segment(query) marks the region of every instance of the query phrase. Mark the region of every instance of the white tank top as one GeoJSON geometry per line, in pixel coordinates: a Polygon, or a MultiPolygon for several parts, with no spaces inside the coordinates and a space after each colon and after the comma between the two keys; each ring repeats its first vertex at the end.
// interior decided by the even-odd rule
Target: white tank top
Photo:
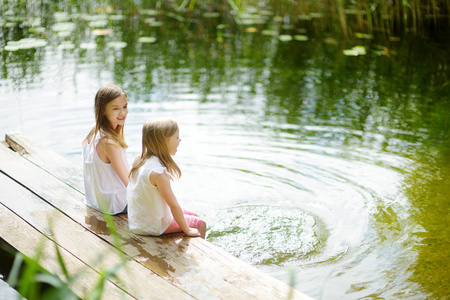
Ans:
{"type": "Polygon", "coordinates": [[[133,233],[143,235],[152,235],[159,236],[168,228],[172,221],[173,217],[170,208],[166,202],[162,197],[157,187],[151,184],[149,177],[152,172],[160,174],[167,172],[166,168],[162,165],[156,156],[151,156],[130,180],[127,191],[128,209],[128,216],[129,228],[133,233]]]}
{"type": "MultiPolygon", "coordinates": [[[[114,169],[111,163],[106,163],[101,160],[97,153],[96,148],[99,141],[103,134],[98,133],[93,143],[86,142],[83,147],[83,167],[86,203],[86,204],[95,209],[110,214],[116,214],[122,212],[125,208],[127,204],[126,195],[126,187],[114,169]]],[[[123,161],[128,170],[130,169],[126,156],[126,151],[122,148],[120,149],[123,161]]]]}

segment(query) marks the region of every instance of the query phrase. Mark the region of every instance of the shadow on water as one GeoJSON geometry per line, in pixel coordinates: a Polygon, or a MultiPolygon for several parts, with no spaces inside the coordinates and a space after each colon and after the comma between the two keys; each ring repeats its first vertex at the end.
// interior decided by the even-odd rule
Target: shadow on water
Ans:
{"type": "MultiPolygon", "coordinates": [[[[0,126],[0,133],[11,129],[24,131],[79,164],[80,143],[93,123],[92,98],[100,85],[113,82],[127,89],[130,110],[126,132],[130,162],[139,152],[141,125],[149,117],[164,115],[176,118],[180,123],[183,142],[176,158],[185,174],[175,188],[183,203],[197,211],[209,221],[209,241],[287,283],[286,266],[296,265],[299,289],[316,298],[331,299],[349,299],[371,297],[446,298],[448,272],[444,265],[449,240],[448,221],[449,152],[450,106],[450,71],[449,42],[444,27],[433,33],[411,34],[406,30],[395,39],[383,31],[369,35],[350,35],[346,38],[328,21],[316,14],[282,17],[266,12],[264,17],[248,7],[242,26],[222,5],[209,5],[208,9],[220,13],[204,16],[196,10],[188,17],[169,8],[139,7],[133,1],[119,4],[116,10],[91,3],[72,4],[64,2],[36,9],[39,24],[29,25],[5,17],[1,24],[0,106],[5,109],[0,126]],[[28,37],[45,40],[46,45],[10,51],[5,48],[11,42],[28,37]],[[141,42],[142,37],[152,37],[149,43],[141,42]]],[[[141,249],[141,256],[164,277],[173,278],[175,271],[162,257],[141,249]]],[[[95,233],[108,234],[105,222],[87,215],[85,221],[95,233]]],[[[299,9],[291,1],[275,3],[273,9],[299,9]]],[[[166,247],[185,253],[186,245],[171,241],[166,247]]],[[[139,250],[140,240],[128,240],[129,244],[139,250]]]]}

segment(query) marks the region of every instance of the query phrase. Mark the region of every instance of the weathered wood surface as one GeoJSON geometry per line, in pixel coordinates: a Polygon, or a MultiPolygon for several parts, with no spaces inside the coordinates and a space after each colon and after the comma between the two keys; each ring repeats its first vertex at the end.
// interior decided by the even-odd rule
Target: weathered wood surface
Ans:
{"type": "MultiPolygon", "coordinates": [[[[197,238],[188,238],[181,234],[168,235],[161,237],[151,237],[134,235],[129,231],[126,215],[114,216],[114,222],[120,237],[121,251],[131,257],[117,281],[112,283],[139,299],[158,297],[160,291],[167,299],[171,293],[176,295],[172,298],[225,299],[286,299],[289,295],[294,299],[310,299],[307,296],[234,257],[204,240],[197,238]],[[138,286],[144,287],[141,291],[138,286]]],[[[117,264],[118,254],[111,251],[114,240],[107,227],[102,214],[84,205],[84,199],[81,168],[75,166],[52,151],[35,143],[25,136],[16,133],[6,135],[7,142],[19,152],[15,152],[3,145],[0,148],[0,169],[4,176],[9,176],[40,201],[37,206],[28,205],[30,200],[26,200],[20,205],[0,196],[1,203],[30,224],[46,224],[44,228],[34,227],[43,234],[48,237],[45,233],[48,216],[56,216],[52,228],[53,234],[51,239],[55,241],[94,270],[98,270],[100,266],[95,264],[95,258],[101,255],[105,257],[105,267],[117,264]],[[72,234],[78,237],[71,239],[72,234]]],[[[9,198],[17,197],[9,194],[9,198]]]]}

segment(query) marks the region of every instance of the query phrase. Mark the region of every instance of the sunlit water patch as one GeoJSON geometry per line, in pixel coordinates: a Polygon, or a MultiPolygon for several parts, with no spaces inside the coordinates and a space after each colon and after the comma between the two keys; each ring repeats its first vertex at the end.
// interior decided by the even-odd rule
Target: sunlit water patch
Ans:
{"type": "Polygon", "coordinates": [[[218,221],[209,231],[208,240],[238,257],[253,264],[272,264],[281,265],[300,258],[306,260],[318,255],[322,252],[328,237],[328,230],[321,220],[309,213],[295,207],[257,206],[239,206],[220,211],[218,215],[218,221]]]}

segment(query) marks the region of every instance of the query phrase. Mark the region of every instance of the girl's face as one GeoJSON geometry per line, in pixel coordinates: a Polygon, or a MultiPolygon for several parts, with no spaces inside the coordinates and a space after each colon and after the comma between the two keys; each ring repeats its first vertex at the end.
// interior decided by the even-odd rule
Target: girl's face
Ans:
{"type": "Polygon", "coordinates": [[[181,140],[179,137],[179,130],[177,130],[171,137],[167,139],[168,149],[171,156],[172,154],[172,156],[176,154],[178,146],[181,140]]]}
{"type": "Polygon", "coordinates": [[[105,116],[109,122],[113,129],[116,129],[117,125],[122,125],[122,127],[125,123],[125,120],[128,113],[127,104],[127,98],[125,95],[121,95],[119,96],[108,103],[105,108],[105,116]]]}

